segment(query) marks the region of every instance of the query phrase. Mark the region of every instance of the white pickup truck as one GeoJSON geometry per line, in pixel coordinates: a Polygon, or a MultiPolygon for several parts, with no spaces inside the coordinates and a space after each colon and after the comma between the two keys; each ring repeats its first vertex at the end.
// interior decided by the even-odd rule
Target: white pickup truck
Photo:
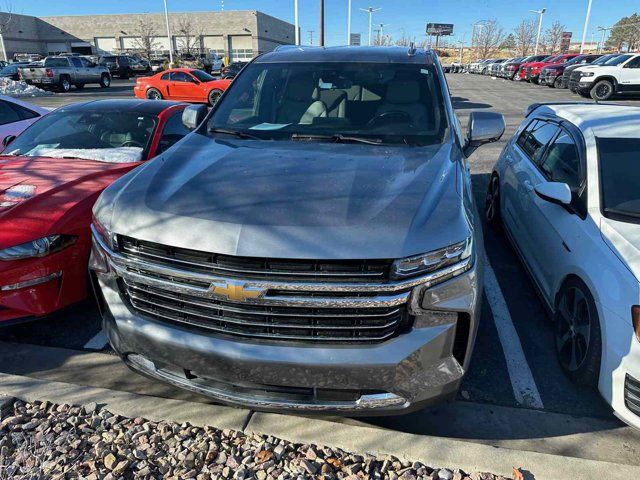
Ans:
{"type": "Polygon", "coordinates": [[[595,66],[590,65],[578,68],[572,72],[570,79],[570,85],[574,91],[585,97],[590,97],[597,101],[604,101],[619,93],[640,93],[640,54],[629,53],[620,55],[603,65],[595,66]]]}

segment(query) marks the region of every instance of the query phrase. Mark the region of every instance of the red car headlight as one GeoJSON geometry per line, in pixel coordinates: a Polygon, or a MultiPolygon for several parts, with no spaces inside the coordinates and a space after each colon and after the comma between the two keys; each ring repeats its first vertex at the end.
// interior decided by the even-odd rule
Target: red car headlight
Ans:
{"type": "Polygon", "coordinates": [[[51,254],[62,250],[70,246],[76,242],[77,237],[68,235],[52,235],[29,242],[24,243],[19,245],[0,250],[0,261],[11,261],[29,258],[38,258],[47,256],[51,254]]]}

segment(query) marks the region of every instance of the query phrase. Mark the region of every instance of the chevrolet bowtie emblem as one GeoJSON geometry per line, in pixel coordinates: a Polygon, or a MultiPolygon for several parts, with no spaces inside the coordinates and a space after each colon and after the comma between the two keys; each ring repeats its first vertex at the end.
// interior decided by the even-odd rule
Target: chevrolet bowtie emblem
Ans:
{"type": "Polygon", "coordinates": [[[233,301],[245,301],[248,299],[254,299],[261,298],[266,292],[266,290],[261,288],[250,287],[243,281],[225,280],[218,282],[213,282],[211,285],[211,290],[213,295],[219,297],[226,297],[226,299],[233,301]]]}

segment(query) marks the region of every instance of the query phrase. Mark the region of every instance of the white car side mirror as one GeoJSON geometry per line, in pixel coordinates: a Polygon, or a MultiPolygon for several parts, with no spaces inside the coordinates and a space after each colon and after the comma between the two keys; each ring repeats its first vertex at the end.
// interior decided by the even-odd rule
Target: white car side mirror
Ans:
{"type": "Polygon", "coordinates": [[[569,187],[566,183],[556,182],[542,182],[534,187],[536,194],[545,201],[563,206],[571,205],[572,195],[569,187]]]}

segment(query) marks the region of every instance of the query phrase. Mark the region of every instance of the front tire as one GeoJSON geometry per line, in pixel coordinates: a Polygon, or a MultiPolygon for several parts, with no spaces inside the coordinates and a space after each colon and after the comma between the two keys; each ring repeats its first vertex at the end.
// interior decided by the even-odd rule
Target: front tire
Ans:
{"type": "Polygon", "coordinates": [[[149,88],[146,93],[146,98],[152,100],[162,100],[163,98],[162,93],[158,90],[155,88],[149,88]]]}
{"type": "Polygon", "coordinates": [[[609,99],[614,94],[615,90],[614,86],[612,82],[608,80],[601,80],[594,85],[590,92],[591,98],[596,101],[605,101],[609,99]]]}
{"type": "Polygon", "coordinates": [[[598,314],[595,302],[587,286],[577,278],[570,278],[563,286],[560,291],[554,316],[555,324],[555,340],[557,356],[563,371],[576,383],[596,387],[598,383],[602,351],[602,343],[601,332],[598,314]]]}
{"type": "Polygon", "coordinates": [[[494,228],[498,228],[501,224],[500,197],[500,184],[498,175],[494,173],[490,178],[485,201],[485,217],[488,224],[494,228]]]}
{"type": "Polygon", "coordinates": [[[223,93],[221,90],[215,89],[210,92],[208,96],[208,100],[210,105],[213,106],[216,104],[223,93]]]}

